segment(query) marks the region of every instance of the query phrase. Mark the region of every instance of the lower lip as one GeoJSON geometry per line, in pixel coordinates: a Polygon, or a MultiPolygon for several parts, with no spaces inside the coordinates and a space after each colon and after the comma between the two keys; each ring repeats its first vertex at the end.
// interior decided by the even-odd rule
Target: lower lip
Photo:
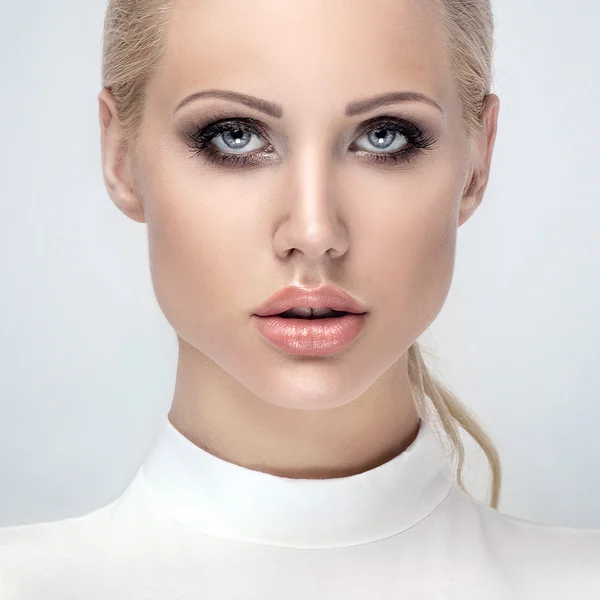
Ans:
{"type": "Polygon", "coordinates": [[[261,317],[254,315],[257,328],[262,335],[275,346],[291,354],[304,356],[325,355],[339,351],[347,347],[361,332],[365,324],[366,313],[361,314],[349,314],[336,318],[314,319],[288,319],[278,316],[261,317]]]}

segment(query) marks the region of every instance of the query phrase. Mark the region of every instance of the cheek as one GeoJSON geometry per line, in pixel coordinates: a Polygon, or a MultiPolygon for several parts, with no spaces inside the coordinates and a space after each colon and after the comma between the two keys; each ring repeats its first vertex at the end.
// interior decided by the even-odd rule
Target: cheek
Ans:
{"type": "Polygon", "coordinates": [[[439,177],[436,182],[426,184],[422,181],[395,192],[382,197],[397,199],[393,208],[388,200],[384,210],[361,220],[360,247],[356,252],[360,272],[364,273],[363,289],[372,291],[374,304],[378,304],[388,323],[394,323],[406,333],[407,323],[414,324],[417,337],[431,323],[443,305],[451,283],[455,257],[457,222],[458,191],[461,182],[451,177],[439,177]]]}
{"type": "Polygon", "coordinates": [[[149,249],[149,260],[154,291],[158,302],[169,323],[181,335],[185,331],[211,339],[227,324],[232,325],[232,318],[243,316],[254,308],[252,290],[248,286],[253,273],[248,264],[248,250],[259,248],[265,242],[258,239],[258,228],[250,213],[252,209],[247,197],[240,196],[239,185],[211,177],[190,177],[188,168],[162,158],[153,163],[161,167],[147,169],[142,191],[144,197],[149,249]]]}

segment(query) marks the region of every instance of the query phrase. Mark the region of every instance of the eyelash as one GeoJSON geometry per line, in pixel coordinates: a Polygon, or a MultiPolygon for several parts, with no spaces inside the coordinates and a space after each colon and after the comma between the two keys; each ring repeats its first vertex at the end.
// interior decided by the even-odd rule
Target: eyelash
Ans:
{"type": "MultiPolygon", "coordinates": [[[[219,121],[215,121],[204,127],[197,127],[195,132],[186,134],[194,156],[205,154],[205,163],[232,166],[260,165],[263,161],[264,150],[243,154],[226,153],[216,149],[209,143],[216,137],[225,131],[238,130],[255,134],[261,137],[266,137],[265,128],[260,122],[250,118],[231,118],[219,121]]],[[[388,153],[382,152],[378,153],[362,150],[358,152],[374,156],[369,161],[377,163],[389,164],[406,163],[433,146],[435,141],[434,136],[425,132],[415,125],[395,117],[377,117],[367,122],[361,129],[359,137],[367,133],[384,129],[393,131],[404,137],[408,143],[400,150],[388,153]]],[[[269,143],[266,150],[267,155],[272,152],[272,147],[269,143]]]]}

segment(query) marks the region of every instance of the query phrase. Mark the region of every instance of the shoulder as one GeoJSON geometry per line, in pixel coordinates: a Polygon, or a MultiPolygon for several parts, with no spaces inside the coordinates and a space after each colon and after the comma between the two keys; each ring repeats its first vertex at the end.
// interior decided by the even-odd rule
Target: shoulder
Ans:
{"type": "Polygon", "coordinates": [[[54,589],[58,582],[70,581],[74,589],[78,584],[78,577],[96,577],[96,571],[103,569],[121,549],[121,543],[135,527],[136,515],[140,514],[135,487],[130,485],[118,498],[84,514],[58,520],[0,527],[0,600],[23,598],[56,598],[48,591],[54,589]]]}
{"type": "MultiPolygon", "coordinates": [[[[132,529],[146,515],[144,489],[140,484],[140,477],[136,476],[116,498],[109,502],[82,514],[58,520],[0,527],[0,558],[32,555],[50,551],[54,554],[62,552],[71,552],[75,548],[84,548],[91,544],[101,544],[109,538],[117,536],[124,529],[132,529]]],[[[5,562],[0,559],[0,572],[5,562]]]]}
{"type": "Polygon", "coordinates": [[[54,600],[52,593],[53,583],[58,573],[63,574],[68,565],[72,568],[78,564],[78,558],[86,553],[87,549],[82,548],[77,539],[82,535],[82,528],[89,531],[90,515],[54,521],[33,523],[0,528],[0,599],[5,600],[42,598],[48,594],[54,600]]]}
{"type": "MultiPolygon", "coordinates": [[[[20,553],[26,554],[35,552],[46,547],[52,547],[54,551],[59,548],[81,540],[82,536],[94,530],[102,529],[101,524],[113,504],[112,502],[101,507],[80,515],[57,520],[38,522],[0,527],[0,556],[5,559],[9,554],[14,556],[20,553]]],[[[3,560],[0,564],[4,564],[3,560]]]]}
{"type": "Polygon", "coordinates": [[[455,485],[449,499],[458,526],[463,530],[456,533],[469,537],[473,547],[484,553],[499,572],[503,573],[507,581],[518,582],[518,589],[537,594],[546,589],[552,599],[559,590],[578,598],[600,598],[600,529],[581,529],[543,524],[527,520],[499,511],[475,499],[455,485]]]}

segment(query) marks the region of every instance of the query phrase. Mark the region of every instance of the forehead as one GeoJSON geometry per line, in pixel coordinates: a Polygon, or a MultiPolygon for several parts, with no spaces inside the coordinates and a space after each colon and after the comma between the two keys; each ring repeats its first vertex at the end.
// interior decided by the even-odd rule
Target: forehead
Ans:
{"type": "Polygon", "coordinates": [[[286,106],[310,107],[325,106],[337,110],[349,100],[374,93],[402,90],[420,91],[443,103],[452,85],[448,64],[447,45],[441,15],[432,0],[253,0],[175,0],[168,27],[166,49],[156,82],[164,101],[172,105],[186,94],[208,86],[217,87],[221,84],[232,89],[271,98],[286,106]]]}

